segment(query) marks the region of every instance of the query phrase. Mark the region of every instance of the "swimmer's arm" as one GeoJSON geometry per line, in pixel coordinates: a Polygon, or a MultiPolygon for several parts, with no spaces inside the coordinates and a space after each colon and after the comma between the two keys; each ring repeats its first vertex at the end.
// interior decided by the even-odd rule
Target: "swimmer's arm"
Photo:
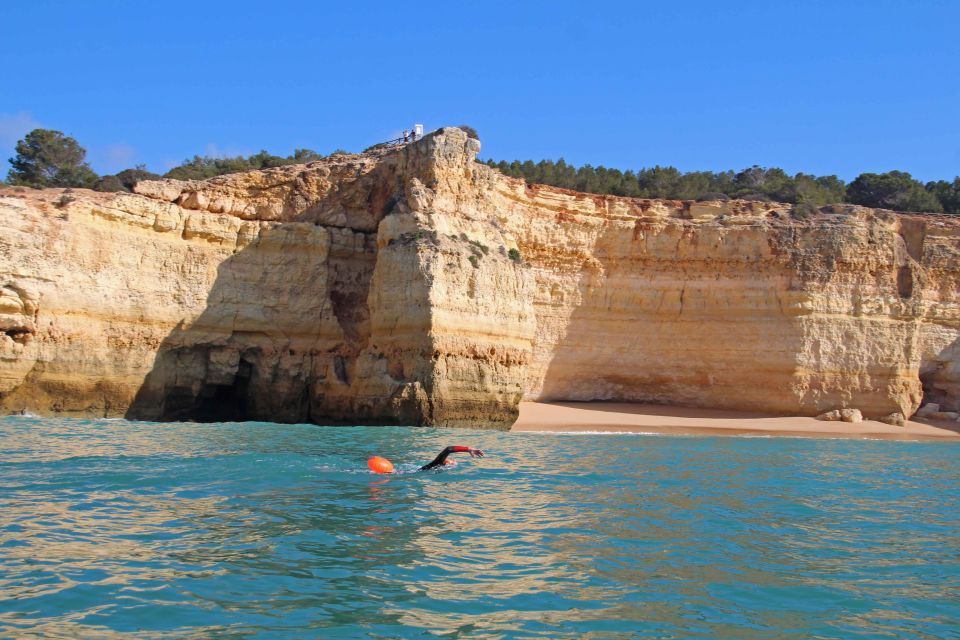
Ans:
{"type": "Polygon", "coordinates": [[[460,445],[456,446],[449,446],[442,450],[434,460],[428,464],[421,467],[420,470],[429,470],[443,465],[450,454],[460,452],[469,453],[473,457],[483,457],[485,453],[481,450],[460,445]]]}

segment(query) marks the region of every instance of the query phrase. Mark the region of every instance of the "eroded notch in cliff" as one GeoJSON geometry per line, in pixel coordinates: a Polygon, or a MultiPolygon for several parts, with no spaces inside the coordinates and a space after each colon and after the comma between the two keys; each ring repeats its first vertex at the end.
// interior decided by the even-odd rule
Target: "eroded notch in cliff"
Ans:
{"type": "Polygon", "coordinates": [[[920,268],[923,259],[926,230],[926,222],[907,218],[901,218],[899,222],[898,233],[900,237],[896,249],[898,265],[896,279],[897,293],[901,299],[912,299],[916,283],[916,270],[920,268]]]}
{"type": "Polygon", "coordinates": [[[897,289],[900,298],[907,299],[911,298],[913,294],[914,281],[911,265],[900,266],[897,273],[897,289]]]}
{"type": "Polygon", "coordinates": [[[923,257],[926,232],[926,222],[924,221],[902,217],[899,221],[899,234],[903,239],[906,251],[910,257],[918,263],[922,263],[923,257]]]}
{"type": "Polygon", "coordinates": [[[960,406],[957,402],[957,391],[960,386],[951,378],[949,368],[946,363],[941,362],[933,364],[927,371],[921,372],[920,379],[922,386],[923,396],[921,406],[930,403],[936,403],[941,411],[955,411],[960,410],[960,406]]]}
{"type": "Polygon", "coordinates": [[[341,382],[348,383],[350,376],[349,368],[358,353],[367,346],[370,336],[370,313],[367,301],[376,261],[376,243],[374,235],[342,229],[332,232],[331,250],[329,255],[327,288],[334,315],[343,333],[345,341],[336,360],[335,372],[341,382]]]}
{"type": "Polygon", "coordinates": [[[32,330],[23,328],[10,328],[1,332],[18,344],[25,344],[34,333],[32,330]]]}
{"type": "Polygon", "coordinates": [[[161,383],[157,388],[143,387],[128,417],[166,420],[170,421],[189,420],[201,422],[246,421],[255,417],[251,401],[251,382],[256,376],[256,354],[252,352],[241,353],[233,349],[203,345],[173,349],[161,355],[158,370],[164,372],[157,381],[161,383]]]}
{"type": "Polygon", "coordinates": [[[232,382],[228,384],[204,384],[194,402],[194,406],[186,418],[202,422],[239,421],[245,421],[250,419],[249,403],[249,387],[254,371],[254,364],[242,358],[238,365],[237,371],[232,382]]]}

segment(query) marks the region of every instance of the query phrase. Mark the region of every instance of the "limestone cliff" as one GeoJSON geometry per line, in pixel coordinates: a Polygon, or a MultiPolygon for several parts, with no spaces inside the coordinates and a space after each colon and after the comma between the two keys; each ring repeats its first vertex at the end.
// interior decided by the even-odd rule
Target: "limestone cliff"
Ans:
{"type": "Polygon", "coordinates": [[[193,182],[167,180],[138,183],[135,194],[0,190],[0,410],[160,419],[221,419],[506,427],[514,421],[520,399],[631,400],[805,414],[843,407],[859,408],[868,416],[915,411],[924,395],[952,409],[960,403],[960,222],[941,216],[915,216],[841,206],[804,220],[794,220],[787,205],[733,201],[698,203],[604,197],[523,184],[473,161],[480,145],[457,129],[446,129],[402,148],[193,182]]]}
{"type": "Polygon", "coordinates": [[[928,394],[955,407],[958,401],[956,353],[960,327],[960,292],[956,272],[960,255],[960,222],[940,216],[907,216],[855,207],[835,207],[808,220],[791,219],[789,205],[748,202],[708,202],[631,201],[532,187],[500,180],[499,191],[509,203],[504,215],[535,275],[536,338],[527,385],[528,397],[543,399],[611,399],[813,415],[832,408],[854,407],[875,418],[898,410],[909,416],[920,404],[925,383],[928,394]]]}

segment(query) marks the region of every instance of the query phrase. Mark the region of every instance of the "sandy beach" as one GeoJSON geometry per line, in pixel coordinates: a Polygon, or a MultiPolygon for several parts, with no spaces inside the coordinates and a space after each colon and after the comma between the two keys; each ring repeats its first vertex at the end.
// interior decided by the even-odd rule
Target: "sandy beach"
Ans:
{"type": "Polygon", "coordinates": [[[960,440],[960,423],[910,420],[901,428],[869,419],[859,423],[827,422],[810,417],[781,417],[755,413],[613,402],[575,402],[553,403],[521,402],[519,419],[510,430],[517,432],[549,431],[554,432],[624,432],[693,435],[750,435],[793,436],[833,438],[864,438],[902,440],[960,440]]]}

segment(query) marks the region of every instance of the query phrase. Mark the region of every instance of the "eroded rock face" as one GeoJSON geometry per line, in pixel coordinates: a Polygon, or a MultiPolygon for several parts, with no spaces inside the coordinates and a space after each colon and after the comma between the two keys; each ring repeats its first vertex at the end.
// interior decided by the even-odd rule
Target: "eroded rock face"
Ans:
{"type": "Polygon", "coordinates": [[[216,178],[204,182],[156,181],[138,183],[135,194],[103,194],[77,190],[67,205],[57,203],[62,191],[0,190],[0,410],[160,419],[251,419],[287,422],[510,426],[522,397],[547,400],[629,400],[813,415],[832,409],[860,409],[866,417],[914,413],[924,395],[949,410],[960,409],[960,224],[947,217],[898,215],[856,207],[839,207],[804,221],[790,219],[788,205],[734,201],[695,203],[596,196],[513,181],[474,161],[480,144],[449,128],[400,149],[216,178]]]}
{"type": "Polygon", "coordinates": [[[447,190],[462,188],[462,173],[470,169],[479,146],[457,130],[393,152],[358,156],[341,155],[324,162],[223,177],[204,182],[159,181],[139,183],[136,195],[74,191],[74,201],[59,207],[60,191],[3,190],[0,208],[0,405],[4,410],[159,419],[310,421],[321,423],[431,424],[507,427],[515,420],[534,330],[529,305],[500,304],[501,300],[529,298],[529,272],[505,256],[482,251],[481,242],[503,244],[484,215],[461,214],[447,190]],[[474,251],[484,253],[476,268],[468,258],[474,251]]]}
{"type": "Polygon", "coordinates": [[[624,400],[810,415],[837,408],[857,408],[870,418],[898,412],[911,416],[926,393],[957,407],[960,318],[957,260],[960,256],[960,221],[944,216],[909,216],[851,206],[837,206],[809,220],[792,220],[789,205],[737,201],[701,203],[641,200],[596,196],[499,179],[495,185],[503,221],[533,271],[537,327],[526,397],[545,400],[624,400]]]}

